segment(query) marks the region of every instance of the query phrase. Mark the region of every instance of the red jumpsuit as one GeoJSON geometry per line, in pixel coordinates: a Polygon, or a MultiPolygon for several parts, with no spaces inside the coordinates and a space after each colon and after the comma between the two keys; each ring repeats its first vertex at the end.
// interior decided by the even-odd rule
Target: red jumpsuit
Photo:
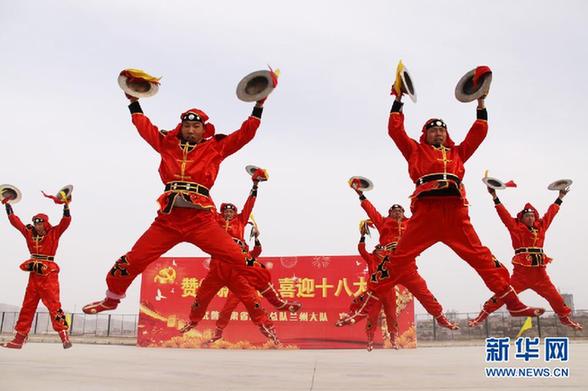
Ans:
{"type": "MultiPolygon", "coordinates": [[[[159,131],[143,113],[137,101],[129,105],[132,115],[132,121],[141,136],[161,157],[159,173],[166,190],[159,198],[160,209],[154,222],[138,240],[129,252],[116,261],[106,278],[108,287],[107,300],[121,300],[135,277],[142,273],[148,265],[177,244],[183,242],[190,242],[221,262],[213,262],[197,293],[190,317],[192,324],[197,323],[204,316],[206,308],[219,289],[226,286],[238,295],[245,305],[254,323],[271,327],[271,322],[262,308],[256,292],[242,273],[254,265],[247,266],[247,257],[225,231],[217,224],[214,214],[214,204],[209,192],[215,181],[222,161],[252,140],[260,124],[261,108],[255,108],[252,115],[242,124],[241,128],[226,136],[216,136],[204,139],[198,145],[181,140],[181,123],[171,132],[159,131]],[[191,207],[177,207],[179,200],[191,207]]],[[[92,303],[84,311],[95,313],[105,309],[94,310],[97,303],[92,303]]],[[[190,112],[203,113],[193,108],[190,112]]]]}
{"type": "MultiPolygon", "coordinates": [[[[390,217],[383,217],[375,208],[368,199],[362,196],[361,206],[365,211],[376,227],[380,236],[379,241],[380,246],[389,253],[385,254],[391,256],[407,229],[411,220],[405,217],[398,221],[390,217]]],[[[443,308],[428,288],[426,282],[420,275],[414,260],[408,264],[404,271],[403,284],[423,306],[428,312],[436,318],[443,314],[443,308]]],[[[377,276],[370,278],[369,289],[380,290],[377,281],[377,276]]],[[[379,263],[370,274],[378,271],[379,263]]],[[[380,256],[382,262],[384,257],[380,256]]]]}
{"type": "MultiPolygon", "coordinates": [[[[508,230],[510,234],[515,255],[512,259],[514,269],[511,279],[511,283],[516,292],[519,293],[527,289],[533,290],[546,299],[560,318],[567,318],[571,311],[551,281],[546,271],[546,265],[553,260],[543,253],[545,235],[553,219],[559,210],[561,202],[559,198],[549,207],[543,218],[539,218],[539,212],[528,202],[523,210],[530,211],[535,215],[535,222],[531,228],[521,222],[522,212],[518,214],[516,218],[512,217],[496,196],[495,200],[497,213],[508,230]]],[[[498,309],[504,304],[503,300],[494,296],[485,303],[481,312],[472,325],[478,324],[490,314],[498,309]]]]}
{"type": "MultiPolygon", "coordinates": [[[[223,213],[220,213],[215,210],[213,212],[216,222],[228,233],[235,243],[237,243],[243,252],[249,252],[248,246],[244,239],[244,232],[255,203],[257,196],[257,188],[254,186],[249,195],[242,209],[241,213],[235,214],[233,218],[229,220],[224,218],[223,213]]],[[[230,205],[233,209],[237,209],[231,204],[222,204],[221,211],[225,205],[230,205]]],[[[216,260],[212,257],[212,261],[216,260]]]]}
{"type": "Polygon", "coordinates": [[[58,279],[59,267],[53,260],[58,247],[60,237],[70,224],[71,218],[67,211],[57,226],[51,226],[46,215],[40,213],[34,217],[44,219],[45,236],[36,235],[31,226],[25,226],[17,216],[11,213],[8,217],[10,222],[25,238],[31,257],[20,265],[21,270],[29,271],[29,279],[20,313],[15,328],[18,333],[25,336],[29,333],[39,301],[40,299],[48,309],[53,328],[59,333],[68,330],[65,314],[61,308],[59,280],[58,279]]]}
{"type": "MultiPolygon", "coordinates": [[[[372,343],[378,322],[379,315],[383,307],[386,318],[386,325],[392,341],[394,342],[398,334],[398,324],[396,310],[396,289],[387,289],[380,291],[375,287],[374,292],[379,299],[376,304],[372,307],[367,315],[366,330],[368,337],[368,343],[372,343]]],[[[371,277],[377,269],[379,264],[382,263],[383,259],[389,255],[389,251],[382,251],[376,250],[372,253],[367,252],[363,235],[358,245],[358,251],[368,266],[368,272],[371,277]]]]}
{"type": "MultiPolygon", "coordinates": [[[[254,186],[241,212],[229,220],[225,219],[222,213],[216,213],[217,222],[225,229],[237,244],[239,244],[244,253],[249,253],[250,258],[257,259],[262,251],[261,243],[256,239],[254,248],[249,252],[249,248],[244,239],[244,231],[249,219],[257,197],[257,187],[254,186]]],[[[294,302],[290,302],[282,298],[271,282],[271,273],[260,263],[256,261],[261,267],[250,268],[246,270],[245,274],[253,287],[257,290],[277,309],[283,309],[287,308],[293,312],[299,310],[299,303],[294,302]]],[[[232,312],[239,303],[239,298],[230,291],[229,294],[221,311],[216,325],[220,335],[229,322],[232,312]]],[[[217,261],[213,257],[211,263],[217,261]]],[[[236,208],[231,204],[234,210],[236,208]]]]}
{"type": "Polygon", "coordinates": [[[408,137],[404,128],[404,115],[401,111],[402,104],[394,102],[388,125],[389,134],[407,161],[410,176],[417,186],[412,197],[411,208],[413,212],[411,222],[388,264],[383,266],[384,273],[379,274],[377,282],[391,287],[398,282],[406,286],[405,280],[410,270],[414,270],[415,259],[426,249],[440,241],[447,245],[476,270],[488,288],[504,300],[512,315],[521,316],[537,315],[541,310],[527,307],[522,303],[510,285],[508,271],[492,254],[488,248],[483,246],[470,222],[464,186],[461,182],[465,172],[464,163],[469,159],[485,138],[488,129],[486,109],[477,110],[477,118],[461,145],[455,145],[447,133],[445,145],[437,146],[426,144],[426,127],[423,127],[423,133],[419,142],[408,137]]]}
{"type": "MultiPolygon", "coordinates": [[[[239,298],[233,293],[229,291],[227,298],[223,307],[219,314],[219,318],[216,323],[216,328],[220,330],[224,330],[228,324],[230,320],[231,315],[233,311],[237,306],[240,302],[239,298]]],[[[261,254],[262,248],[260,243],[257,240],[256,243],[252,250],[248,254],[253,258],[257,258],[261,254]]]]}

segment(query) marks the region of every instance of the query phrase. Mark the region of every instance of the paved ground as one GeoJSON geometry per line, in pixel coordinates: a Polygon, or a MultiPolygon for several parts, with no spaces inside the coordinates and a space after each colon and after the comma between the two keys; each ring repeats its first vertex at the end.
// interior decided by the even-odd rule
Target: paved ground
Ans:
{"type": "Polygon", "coordinates": [[[370,353],[360,350],[249,351],[233,350],[150,349],[127,346],[75,344],[72,349],[64,351],[60,344],[44,343],[29,343],[21,350],[0,349],[0,390],[84,390],[138,390],[142,391],[195,390],[273,390],[462,390],[588,390],[588,343],[575,342],[570,345],[570,361],[566,363],[545,363],[541,360],[528,365],[511,362],[502,366],[551,367],[568,367],[571,374],[567,379],[489,379],[484,376],[485,351],[482,340],[478,346],[424,347],[412,350],[376,350],[370,353]]]}

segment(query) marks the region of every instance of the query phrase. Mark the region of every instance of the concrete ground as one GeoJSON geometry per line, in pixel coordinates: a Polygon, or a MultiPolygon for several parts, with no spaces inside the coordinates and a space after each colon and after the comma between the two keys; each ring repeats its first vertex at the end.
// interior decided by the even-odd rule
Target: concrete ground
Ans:
{"type": "Polygon", "coordinates": [[[362,350],[203,350],[140,348],[129,346],[77,344],[65,352],[60,344],[30,342],[20,350],[0,349],[0,390],[84,390],[137,390],[141,391],[196,390],[273,390],[491,390],[588,390],[588,342],[572,342],[570,346],[570,359],[567,363],[535,361],[526,364],[513,359],[502,366],[535,367],[569,367],[569,378],[532,379],[528,378],[508,378],[490,379],[485,377],[485,350],[483,340],[474,346],[434,346],[408,350],[375,350],[369,353],[362,350]]]}

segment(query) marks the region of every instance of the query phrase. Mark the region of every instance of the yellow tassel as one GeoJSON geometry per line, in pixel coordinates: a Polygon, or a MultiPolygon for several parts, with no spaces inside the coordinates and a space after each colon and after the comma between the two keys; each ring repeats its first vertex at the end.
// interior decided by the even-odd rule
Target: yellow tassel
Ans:
{"type": "Polygon", "coordinates": [[[59,194],[66,205],[69,206],[69,202],[65,193],[66,192],[60,191],[59,194]]]}
{"type": "Polygon", "coordinates": [[[400,60],[397,66],[396,73],[396,78],[393,87],[398,97],[399,96],[400,96],[402,92],[402,82],[401,75],[404,69],[404,65],[402,61],[403,60],[400,60]]]}
{"type": "Polygon", "coordinates": [[[149,82],[151,82],[158,83],[161,78],[161,77],[158,78],[151,75],[140,69],[125,69],[130,75],[134,77],[143,79],[149,82]]]}

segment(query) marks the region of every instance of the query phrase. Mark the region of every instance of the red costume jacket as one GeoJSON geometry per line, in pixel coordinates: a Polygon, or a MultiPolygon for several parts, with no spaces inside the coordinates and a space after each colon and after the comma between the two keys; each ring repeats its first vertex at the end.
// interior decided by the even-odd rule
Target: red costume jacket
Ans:
{"type": "Polygon", "coordinates": [[[546,232],[560,208],[557,203],[551,204],[542,219],[536,209],[529,203],[525,204],[525,209],[531,209],[535,215],[535,221],[533,226],[529,228],[520,221],[521,213],[515,218],[512,217],[502,203],[496,203],[496,210],[500,218],[509,231],[515,253],[511,263],[529,267],[543,267],[552,260],[543,253],[543,247],[546,232]]]}
{"type": "Polygon", "coordinates": [[[377,268],[379,263],[382,261],[375,255],[367,251],[365,242],[363,240],[358,243],[358,250],[360,254],[366,263],[368,267],[368,272],[371,277],[372,274],[377,268]]]}
{"type": "Polygon", "coordinates": [[[410,196],[414,199],[424,192],[447,189],[453,186],[461,197],[465,199],[465,190],[461,181],[465,173],[464,164],[472,155],[482,142],[486,136],[488,128],[485,109],[478,111],[478,118],[471,127],[466,137],[461,144],[457,145],[450,139],[449,132],[444,146],[436,147],[426,143],[426,132],[423,127],[423,132],[418,142],[407,135],[404,126],[404,116],[402,112],[394,111],[394,106],[388,124],[389,134],[407,161],[409,174],[416,186],[415,192],[410,196]],[[426,175],[442,174],[439,176],[450,174],[455,176],[459,181],[448,181],[444,178],[426,181],[426,175]]]}
{"type": "Polygon", "coordinates": [[[240,213],[236,215],[230,220],[225,220],[222,213],[215,212],[215,217],[219,225],[224,228],[233,239],[246,251],[249,249],[244,239],[244,232],[256,200],[256,193],[252,192],[247,199],[240,213]]]}
{"type": "Polygon", "coordinates": [[[404,218],[398,221],[390,217],[383,217],[376,209],[368,199],[362,199],[361,204],[362,208],[366,211],[367,215],[374,224],[379,234],[379,244],[383,246],[389,245],[393,243],[397,243],[407,227],[409,220],[408,218],[404,218]]]}
{"type": "Polygon", "coordinates": [[[237,151],[253,139],[260,124],[260,119],[253,116],[244,121],[240,129],[226,136],[218,135],[204,140],[197,144],[184,143],[180,141],[181,124],[169,132],[162,132],[143,114],[138,104],[132,108],[132,121],[142,138],[146,140],[161,156],[159,173],[163,183],[170,187],[158,199],[162,211],[177,195],[188,196],[192,203],[206,209],[216,207],[208,194],[208,190],[213,186],[219,170],[220,163],[227,157],[237,151]],[[187,191],[184,184],[174,191],[173,182],[180,182],[191,185],[187,191]]]}
{"type": "Polygon", "coordinates": [[[28,227],[23,224],[19,217],[11,213],[8,217],[11,224],[24,236],[31,255],[31,258],[22,263],[20,267],[24,270],[30,262],[39,262],[44,264],[48,272],[52,272],[59,271],[57,264],[51,260],[47,260],[48,257],[53,257],[57,250],[60,237],[70,224],[71,220],[71,216],[63,216],[60,222],[57,226],[51,226],[47,221],[47,217],[43,216],[45,220],[45,228],[46,232],[44,236],[38,236],[33,234],[33,229],[28,227]]]}

